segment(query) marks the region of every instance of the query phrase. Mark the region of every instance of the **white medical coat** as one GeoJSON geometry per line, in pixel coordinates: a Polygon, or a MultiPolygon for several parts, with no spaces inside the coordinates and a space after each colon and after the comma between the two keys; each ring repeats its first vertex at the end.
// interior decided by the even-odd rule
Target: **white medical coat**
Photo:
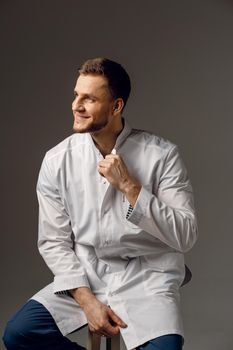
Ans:
{"type": "Polygon", "coordinates": [[[120,330],[127,349],[132,349],[158,336],[171,333],[184,334],[180,304],[179,290],[185,275],[184,253],[191,249],[197,238],[197,228],[192,189],[185,166],[179,154],[177,146],[165,139],[144,131],[132,129],[125,120],[124,128],[118,137],[114,148],[118,154],[122,156],[130,174],[140,182],[142,187],[133,210],[128,219],[126,219],[129,204],[124,195],[110,184],[97,172],[97,164],[103,158],[93,141],[89,133],[72,135],[46,153],[40,171],[37,188],[39,204],[39,231],[38,246],[41,254],[54,275],[54,281],[31,297],[40,302],[49,310],[63,335],[67,334],[87,323],[85,315],[79,305],[69,294],[67,290],[83,286],[89,286],[98,299],[111,307],[129,327],[120,330]]]}

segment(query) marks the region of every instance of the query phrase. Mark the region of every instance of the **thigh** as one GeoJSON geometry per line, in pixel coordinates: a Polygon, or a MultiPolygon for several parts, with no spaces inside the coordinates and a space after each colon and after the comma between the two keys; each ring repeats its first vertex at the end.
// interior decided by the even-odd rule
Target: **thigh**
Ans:
{"type": "Polygon", "coordinates": [[[183,344],[184,341],[182,336],[177,334],[168,334],[158,337],[157,337],[137,347],[137,350],[182,350],[183,344]]]}
{"type": "Polygon", "coordinates": [[[71,342],[70,340],[63,336],[50,313],[42,304],[37,301],[31,299],[25,303],[7,323],[3,338],[3,341],[7,349],[25,349],[42,350],[40,349],[48,350],[52,349],[57,350],[65,349],[74,350],[84,350],[84,348],[76,343],[71,342]]]}
{"type": "Polygon", "coordinates": [[[74,299],[70,296],[66,294],[58,294],[54,293],[53,288],[53,282],[39,291],[30,298],[35,300],[44,305],[49,312],[52,316],[63,336],[68,334],[79,328],[84,325],[88,323],[85,315],[82,309],[74,299]]]}
{"type": "Polygon", "coordinates": [[[22,334],[26,334],[29,338],[32,334],[34,339],[39,338],[45,334],[47,339],[51,339],[56,338],[62,336],[62,335],[57,326],[53,318],[47,309],[40,303],[31,299],[25,303],[15,314],[8,322],[8,325],[12,325],[13,329],[18,331],[22,334]]]}

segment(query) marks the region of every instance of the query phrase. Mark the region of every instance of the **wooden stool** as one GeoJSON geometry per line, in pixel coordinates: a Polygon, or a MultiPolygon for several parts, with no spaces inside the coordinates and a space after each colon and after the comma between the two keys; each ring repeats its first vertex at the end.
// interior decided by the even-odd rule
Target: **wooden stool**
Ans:
{"type": "MultiPolygon", "coordinates": [[[[87,350],[100,350],[101,342],[101,338],[104,338],[99,335],[91,332],[90,331],[88,328],[88,333],[87,350]]],[[[106,350],[120,350],[120,334],[119,332],[116,336],[112,337],[106,337],[106,350]]]]}

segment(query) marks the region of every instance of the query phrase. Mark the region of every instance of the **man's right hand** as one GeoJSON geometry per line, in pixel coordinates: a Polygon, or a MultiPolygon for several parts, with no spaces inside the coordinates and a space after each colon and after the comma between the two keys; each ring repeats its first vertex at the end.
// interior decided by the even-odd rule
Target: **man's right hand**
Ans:
{"type": "Polygon", "coordinates": [[[82,308],[87,318],[89,329],[93,332],[102,335],[110,337],[115,335],[119,333],[120,327],[126,328],[127,326],[115,313],[110,307],[100,302],[94,295],[89,288],[85,287],[81,287],[70,291],[72,295],[82,308]]]}

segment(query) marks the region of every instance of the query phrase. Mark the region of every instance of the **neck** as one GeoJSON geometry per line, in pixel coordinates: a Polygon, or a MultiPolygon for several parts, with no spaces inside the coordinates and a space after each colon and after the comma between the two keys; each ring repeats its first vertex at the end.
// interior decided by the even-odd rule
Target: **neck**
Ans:
{"type": "Polygon", "coordinates": [[[123,127],[122,119],[120,118],[115,120],[114,121],[114,122],[110,124],[110,122],[107,126],[100,130],[96,132],[91,133],[92,138],[96,146],[104,157],[108,154],[110,154],[116,142],[116,140],[121,131],[122,131],[123,127]]]}

